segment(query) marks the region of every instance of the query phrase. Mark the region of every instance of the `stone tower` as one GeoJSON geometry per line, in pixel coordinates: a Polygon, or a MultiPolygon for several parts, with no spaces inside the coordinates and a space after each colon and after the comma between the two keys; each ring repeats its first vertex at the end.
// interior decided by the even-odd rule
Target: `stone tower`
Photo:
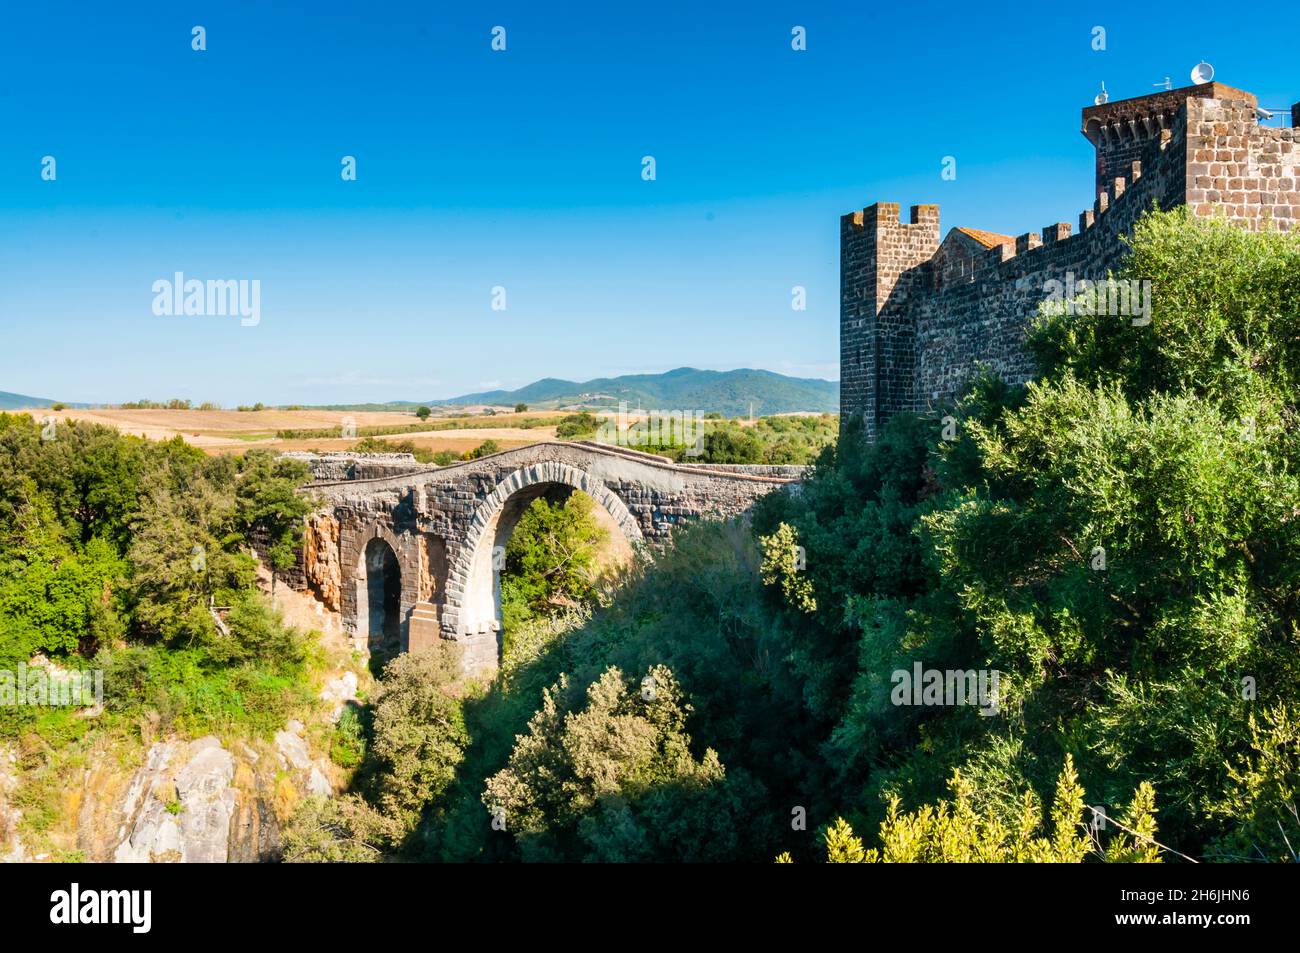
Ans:
{"type": "Polygon", "coordinates": [[[1187,205],[1199,216],[1222,216],[1249,230],[1300,228],[1300,102],[1292,109],[1290,129],[1261,125],[1254,95],[1214,82],[1084,108],[1081,131],[1097,151],[1093,202],[1078,218],[1078,232],[1062,221],[1015,237],[978,229],[953,227],[941,241],[938,205],[911,206],[909,222],[901,222],[897,203],[879,203],[841,217],[841,426],[857,416],[871,440],[895,413],[923,411],[957,395],[979,368],[1017,384],[1030,379],[1034,366],[1024,348],[1024,332],[1053,281],[1102,280],[1121,262],[1127,248],[1120,240],[1147,210],[1187,205]]]}

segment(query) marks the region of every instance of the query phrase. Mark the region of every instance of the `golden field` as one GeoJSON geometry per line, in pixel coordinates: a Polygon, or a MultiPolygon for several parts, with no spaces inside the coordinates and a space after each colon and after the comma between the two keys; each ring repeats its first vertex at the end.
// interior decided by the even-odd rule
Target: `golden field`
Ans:
{"type": "MultiPolygon", "coordinates": [[[[413,413],[381,411],[278,410],[272,409],[257,411],[93,408],[53,411],[46,408],[23,410],[38,420],[51,416],[59,420],[82,420],[112,427],[123,433],[160,441],[179,437],[209,453],[241,453],[252,447],[267,447],[282,451],[303,450],[335,451],[351,449],[359,440],[341,436],[344,423],[352,423],[360,434],[369,427],[401,427],[420,423],[413,413]],[[336,430],[340,436],[287,439],[275,437],[279,430],[336,430]]],[[[456,423],[456,429],[430,430],[377,436],[386,441],[410,441],[423,450],[465,452],[492,438],[506,448],[555,439],[555,426],[519,427],[510,425],[528,418],[562,418],[563,411],[531,411],[523,414],[499,413],[494,416],[466,415],[429,418],[428,424],[456,423]]]]}

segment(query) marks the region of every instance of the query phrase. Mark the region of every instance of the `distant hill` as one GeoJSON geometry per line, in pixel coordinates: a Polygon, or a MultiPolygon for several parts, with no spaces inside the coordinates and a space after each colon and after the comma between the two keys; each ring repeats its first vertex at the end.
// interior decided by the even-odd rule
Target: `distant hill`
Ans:
{"type": "Polygon", "coordinates": [[[794,378],[763,370],[743,369],[721,372],[684,367],[659,374],[630,375],[577,382],[547,378],[514,390],[495,390],[430,402],[445,405],[511,405],[522,402],[532,409],[551,409],[561,407],[610,408],[625,400],[631,409],[716,412],[733,417],[750,413],[765,415],[796,412],[838,412],[839,383],[818,379],[794,378]]]}
{"type": "MultiPolygon", "coordinates": [[[[0,410],[10,410],[24,408],[34,408],[47,407],[57,401],[50,399],[0,391],[0,410]]],[[[87,405],[64,402],[70,407],[79,407],[87,405]]]]}

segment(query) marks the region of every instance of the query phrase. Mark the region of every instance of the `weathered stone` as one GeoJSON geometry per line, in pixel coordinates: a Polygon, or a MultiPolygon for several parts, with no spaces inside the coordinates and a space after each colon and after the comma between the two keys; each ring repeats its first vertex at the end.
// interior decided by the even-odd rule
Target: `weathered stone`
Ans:
{"type": "Polygon", "coordinates": [[[303,567],[307,583],[329,610],[337,612],[340,608],[340,593],[342,578],[338,555],[339,525],[334,516],[328,513],[319,513],[310,518],[304,531],[303,554],[303,567]]]}
{"type": "MultiPolygon", "coordinates": [[[[338,567],[338,601],[345,630],[360,638],[371,635],[371,580],[383,581],[388,571],[368,566],[365,556],[372,544],[391,551],[396,566],[401,649],[421,648],[442,637],[465,643],[466,666],[477,673],[496,667],[499,607],[492,566],[493,551],[504,544],[524,507],[536,497],[579,490],[589,494],[630,544],[663,545],[676,524],[693,518],[728,518],[745,512],[758,497],[799,480],[807,468],[681,464],[626,448],[587,443],[555,443],[533,445],[454,465],[391,477],[321,481],[309,487],[323,501],[323,509],[312,518],[312,526],[337,527],[337,557],[332,560],[316,548],[312,565],[338,567]]],[[[301,573],[306,585],[323,573],[318,569],[301,573]]],[[[312,537],[320,542],[333,539],[323,530],[312,537]]]]}
{"type": "Polygon", "coordinates": [[[355,672],[347,671],[329,682],[322,688],[319,698],[331,705],[331,721],[337,721],[348,704],[357,702],[358,678],[355,672]]]}
{"type": "Polygon", "coordinates": [[[155,744],[130,785],[127,802],[127,834],[113,857],[118,862],[225,862],[228,858],[231,823],[237,799],[231,784],[234,774],[234,759],[212,735],[187,744],[176,741],[155,744]]]}
{"type": "Polygon", "coordinates": [[[305,742],[298,734],[283,730],[276,733],[275,740],[276,748],[289,766],[297,770],[308,770],[311,766],[311,758],[305,742]]]}

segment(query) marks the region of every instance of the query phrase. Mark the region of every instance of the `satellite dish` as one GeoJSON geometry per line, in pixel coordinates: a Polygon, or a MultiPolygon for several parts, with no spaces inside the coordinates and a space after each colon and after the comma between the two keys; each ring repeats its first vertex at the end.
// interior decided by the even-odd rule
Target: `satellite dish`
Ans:
{"type": "Polygon", "coordinates": [[[1203,84],[1212,81],[1214,76],[1214,69],[1208,62],[1202,61],[1195,66],[1191,73],[1191,78],[1194,84],[1203,84]]]}
{"type": "Polygon", "coordinates": [[[1104,82],[1101,85],[1101,91],[1094,99],[1095,104],[1099,106],[1108,102],[1108,94],[1105,89],[1104,82]]]}

